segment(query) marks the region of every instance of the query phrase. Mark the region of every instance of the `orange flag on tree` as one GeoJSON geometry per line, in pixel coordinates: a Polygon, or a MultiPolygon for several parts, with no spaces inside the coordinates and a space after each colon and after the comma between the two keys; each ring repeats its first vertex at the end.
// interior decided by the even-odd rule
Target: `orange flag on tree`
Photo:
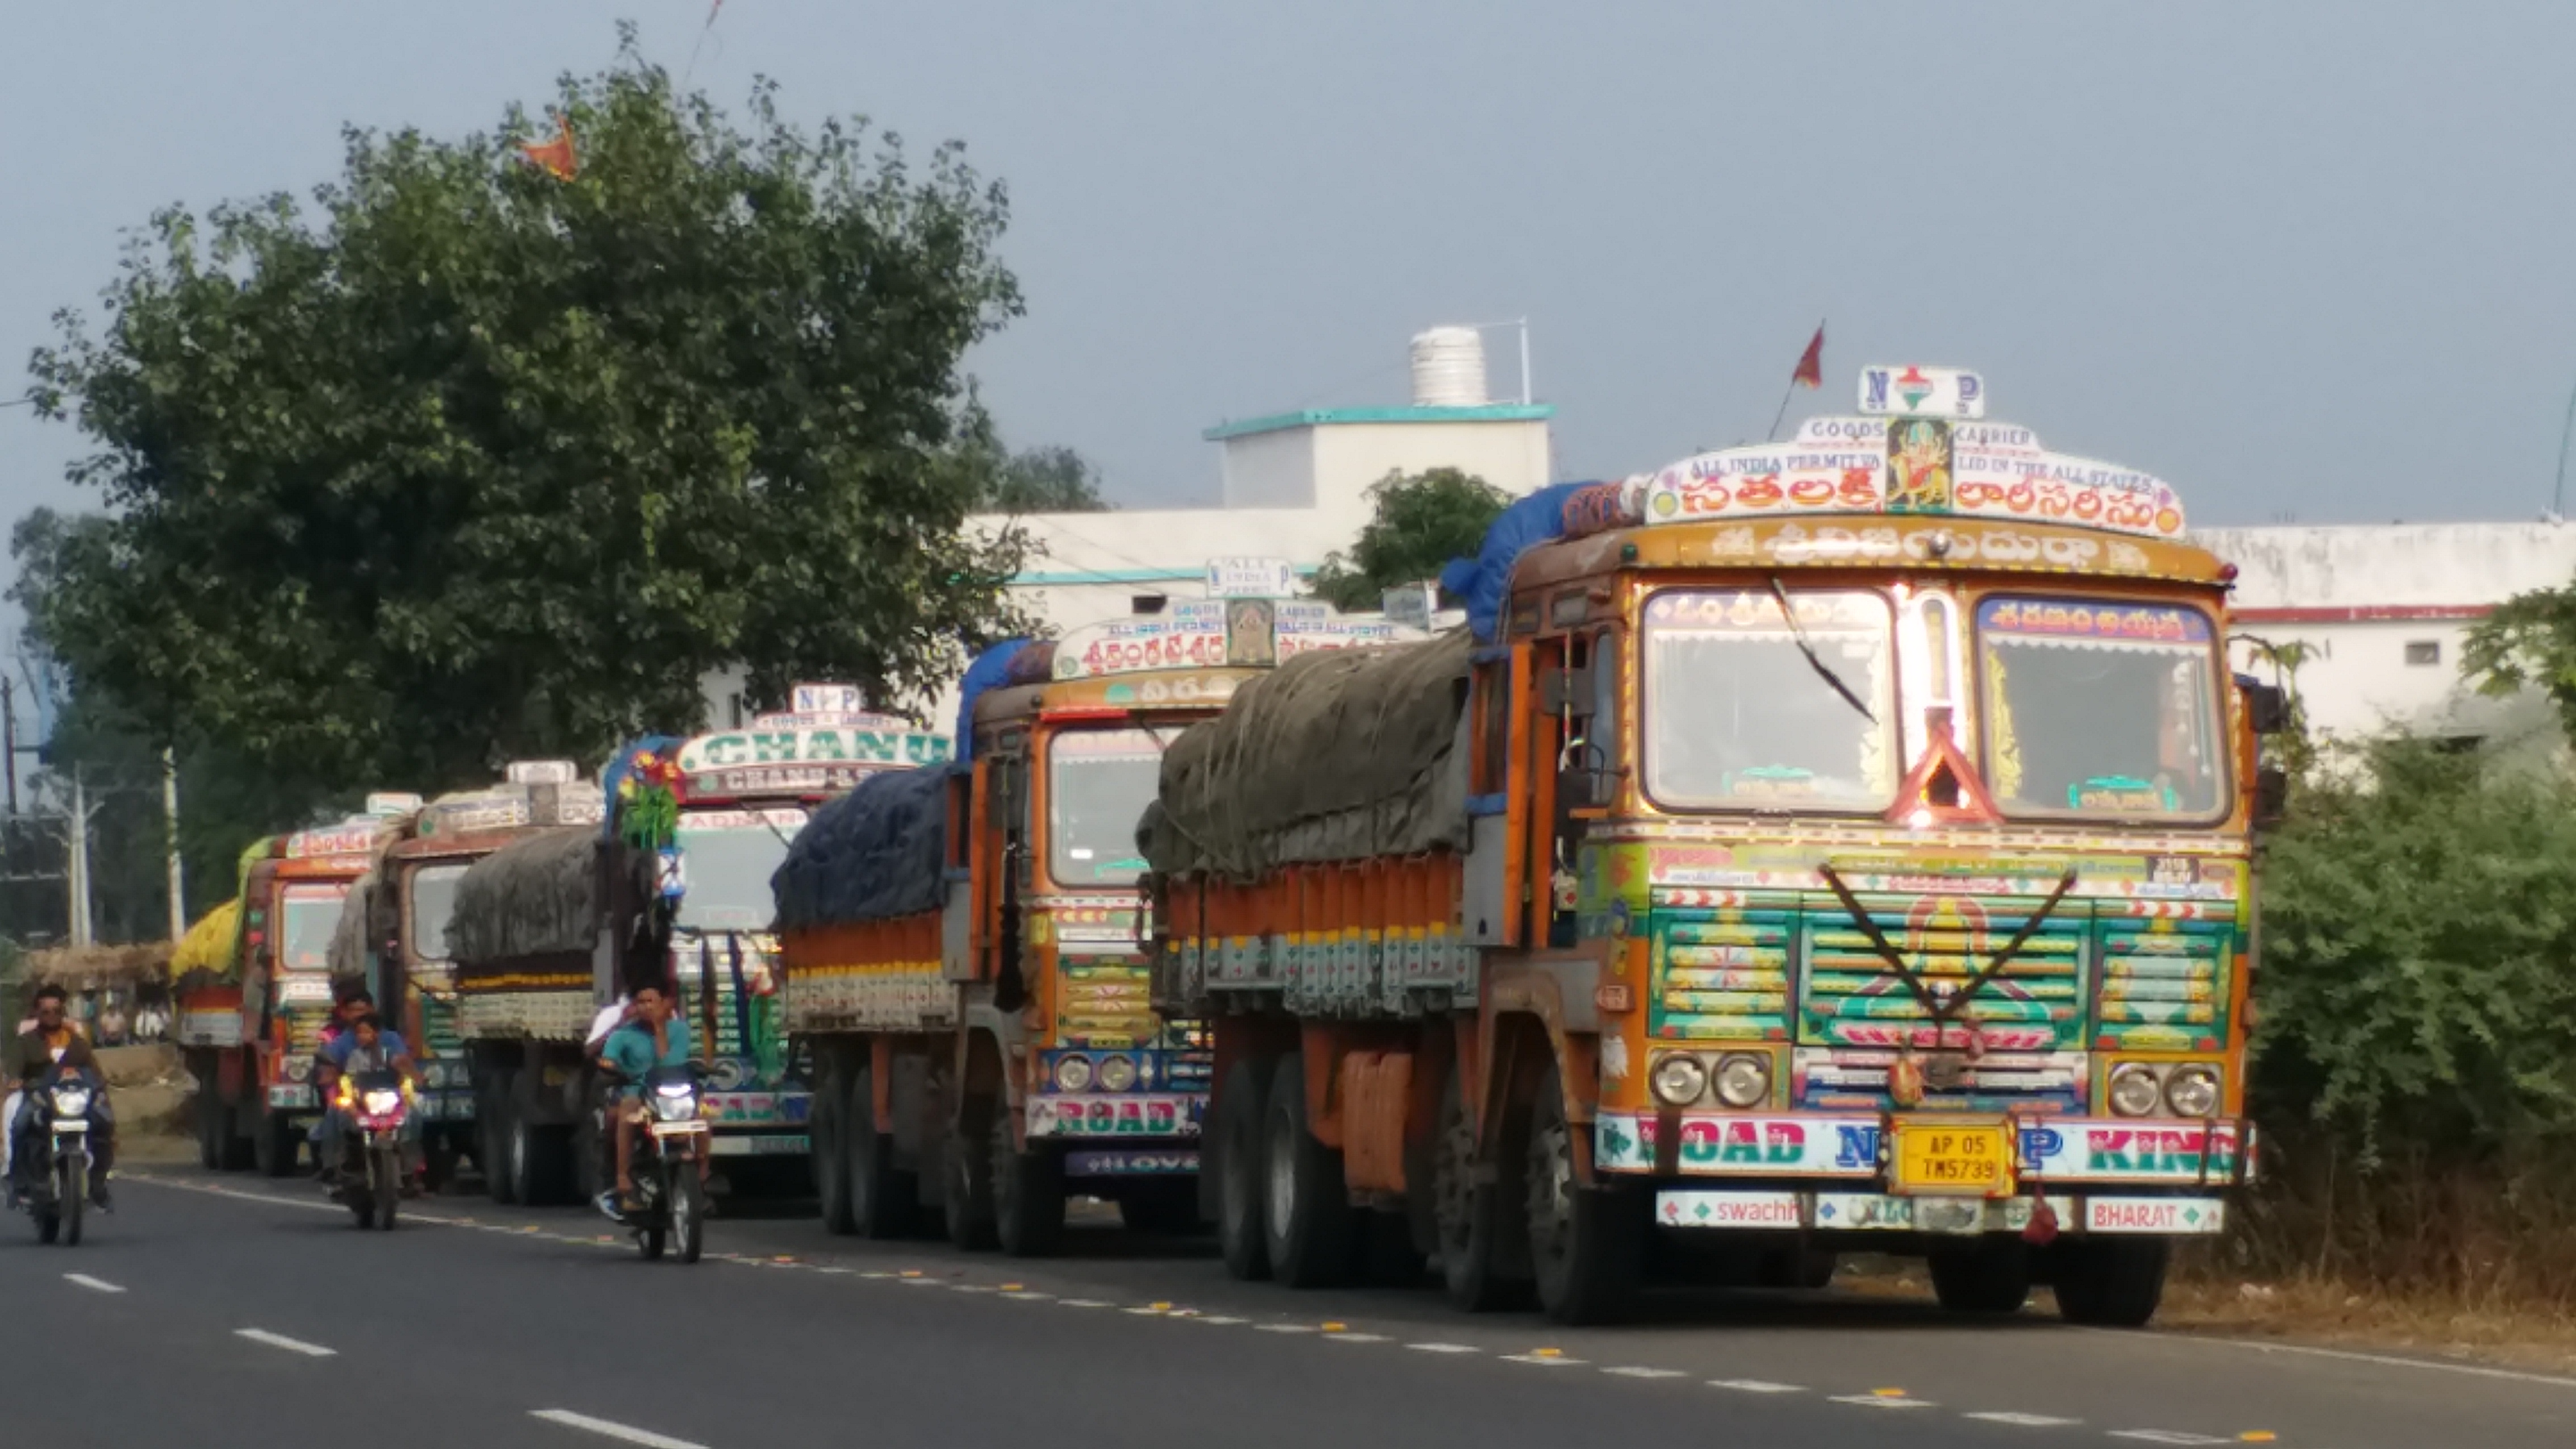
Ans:
{"type": "Polygon", "coordinates": [[[528,160],[558,179],[566,181],[574,179],[576,172],[576,160],[573,134],[568,117],[560,118],[558,139],[543,143],[532,142],[522,143],[520,148],[528,160]]]}
{"type": "Polygon", "coordinates": [[[1821,388],[1821,353],[1824,342],[1824,328],[1821,324],[1802,355],[1793,373],[1793,385],[1802,385],[1811,389],[1821,388]]]}

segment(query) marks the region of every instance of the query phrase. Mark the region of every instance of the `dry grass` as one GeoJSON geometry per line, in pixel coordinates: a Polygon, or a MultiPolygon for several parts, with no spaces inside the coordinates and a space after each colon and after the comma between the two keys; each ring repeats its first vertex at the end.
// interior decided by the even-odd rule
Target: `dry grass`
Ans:
{"type": "Polygon", "coordinates": [[[2576,1315],[2561,1309],[2505,1302],[2469,1303],[2445,1296],[2360,1290],[2348,1283],[2306,1278],[2276,1283],[2181,1280],[2170,1285],[2156,1325],[2161,1329],[2242,1338],[2262,1338],[2492,1363],[2540,1371],[2576,1374],[2576,1315]]]}

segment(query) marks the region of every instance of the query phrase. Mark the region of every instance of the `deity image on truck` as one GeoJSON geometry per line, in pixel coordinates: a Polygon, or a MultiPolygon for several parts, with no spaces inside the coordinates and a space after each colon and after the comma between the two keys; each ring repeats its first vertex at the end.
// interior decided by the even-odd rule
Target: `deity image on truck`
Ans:
{"type": "Polygon", "coordinates": [[[2173,1241],[2218,1233],[2253,1160],[2243,1102],[2256,836],[2277,815],[2283,777],[2259,761],[2258,737],[2283,725],[2280,692],[2227,670],[2228,566],[2186,541],[2174,491],[2148,475],[2043,451],[2028,430],[1983,422],[1983,381],[1959,370],[1907,367],[1864,377],[1863,417],[1812,419],[1792,442],[1711,453],[1617,483],[1558,485],[1515,503],[1445,583],[1467,600],[1471,627],[1425,643],[1283,664],[1169,744],[1142,829],[1157,1006],[1211,1031],[1215,1073],[1207,1152],[1228,1268],[1302,1287],[1438,1255],[1450,1298],[1474,1311],[1533,1297],[1561,1322],[1615,1318],[1639,1287],[1686,1271],[1785,1284],[1822,1284],[1842,1251],[1924,1255],[1945,1308],[2011,1312],[2044,1282],[2072,1321],[2137,1325],[2156,1311],[2173,1241]]]}
{"type": "Polygon", "coordinates": [[[1179,1232],[1200,1222],[1196,1168],[1210,1062],[1201,1025],[1156,1015],[1138,929],[1136,823],[1154,795],[1166,743],[1189,723],[1209,717],[1278,658],[1408,637],[1385,622],[1346,618],[1315,602],[1236,598],[1175,602],[1161,612],[1087,626],[1056,641],[1000,645],[977,658],[962,683],[957,762],[872,779],[820,812],[776,876],[777,911],[791,1029],[811,1052],[816,1074],[815,1151],[825,1224],[832,1232],[897,1237],[935,1208],[959,1245],[1035,1256],[1058,1246],[1071,1194],[1114,1200],[1131,1228],[1179,1232]]]}

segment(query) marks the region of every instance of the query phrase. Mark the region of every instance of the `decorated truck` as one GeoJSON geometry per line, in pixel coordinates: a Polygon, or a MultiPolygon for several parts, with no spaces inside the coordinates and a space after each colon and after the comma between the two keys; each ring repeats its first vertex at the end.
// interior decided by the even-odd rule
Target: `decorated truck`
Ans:
{"type": "Polygon", "coordinates": [[[215,1048],[239,1046],[241,998],[237,949],[240,907],[237,898],[213,908],[189,927],[173,950],[168,969],[172,987],[172,1033],[198,1086],[193,1097],[201,1165],[211,1170],[247,1166],[247,1144],[235,1145],[228,1108],[219,1092],[210,1089],[215,1048]]]}
{"type": "Polygon", "coordinates": [[[876,777],[820,811],[774,877],[789,1029],[813,1060],[815,1161],[824,1222],[831,1231],[885,1237],[909,1232],[924,1207],[938,1208],[957,1243],[1026,1255],[1051,1251],[1063,1232],[1068,1194],[1114,1199],[1131,1227],[1169,1231],[1197,1223],[1196,1169],[1209,1061],[1200,1027],[1155,1016],[1136,932],[1134,825],[1152,795],[1164,742],[1181,727],[1208,716],[1281,654],[1394,637],[1388,624],[1340,618],[1317,604],[1240,599],[1183,602],[1157,614],[1100,623],[1053,642],[1017,641],[985,652],[966,673],[958,724],[959,762],[876,777]]]}
{"type": "Polygon", "coordinates": [[[268,1176],[292,1173],[319,1108],[311,1078],[315,1050],[334,1006],[328,948],[350,885],[366,873],[380,844],[420,803],[417,796],[386,793],[368,797],[366,812],[336,824],[263,839],[243,852],[232,945],[218,963],[195,964],[181,974],[176,1035],[197,1087],[202,1158],[228,1168],[247,1160],[268,1176]]]}
{"type": "Polygon", "coordinates": [[[1926,1255],[1941,1304],[1965,1314],[2016,1311],[2041,1281],[2075,1322],[2136,1325],[2155,1312],[2172,1242],[2219,1232],[2252,1161],[2243,1060],[2255,943],[2249,858],[2284,789],[2257,742],[2282,722],[2279,691],[2226,669],[2230,566],[2188,542],[2174,490],[2145,473],[2046,451],[2028,429],[1985,420],[1982,380],[1964,370],[1870,368],[1855,416],[1810,420],[1791,443],[1710,452],[1616,484],[1560,485],[1515,503],[1446,582],[1467,598],[1471,627],[1423,646],[1285,666],[1171,745],[1140,841],[1151,866],[1158,1000],[1214,1027],[1213,1165],[1227,1266],[1306,1286],[1346,1272],[1354,1235],[1399,1214],[1461,1308],[1488,1309],[1530,1294],[1564,1322],[1615,1317],[1638,1287],[1723,1244],[1814,1283],[1842,1250],[1926,1255]]]}
{"type": "Polygon", "coordinates": [[[797,685],[793,710],[684,741],[658,736],[625,748],[608,769],[605,819],[598,828],[543,831],[483,858],[461,875],[448,939],[456,959],[457,1022],[479,1106],[492,1193],[501,1201],[546,1202],[596,1194],[603,1162],[593,1076],[581,1048],[594,1014],[645,982],[676,992],[711,1069],[701,1105],[714,1127],[713,1150],[729,1187],[791,1185],[804,1175],[810,1095],[792,1058],[774,971],[769,880],[811,808],[875,772],[945,759],[946,740],[861,709],[848,686],[797,685]]]}
{"type": "Polygon", "coordinates": [[[413,1112],[421,1127],[424,1167],[433,1190],[451,1180],[461,1159],[471,1157],[488,1174],[469,1063],[457,1022],[457,999],[448,932],[459,880],[473,862],[540,828],[562,825],[597,826],[602,815],[598,784],[583,781],[572,761],[513,762],[503,783],[436,797],[381,840],[373,867],[350,888],[331,947],[330,964],[334,978],[364,980],[386,1018],[410,1043],[422,1086],[413,1112]]]}

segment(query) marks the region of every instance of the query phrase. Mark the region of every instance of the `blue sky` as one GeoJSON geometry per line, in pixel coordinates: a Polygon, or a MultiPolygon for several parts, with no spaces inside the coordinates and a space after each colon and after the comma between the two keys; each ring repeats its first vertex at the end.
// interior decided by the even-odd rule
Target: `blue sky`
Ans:
{"type": "MultiPolygon", "coordinates": [[[[1024,281],[1030,313],[971,359],[1009,438],[1079,447],[1125,504],[1207,501],[1216,487],[1208,424],[1297,407],[1402,401],[1406,338],[1431,323],[1531,317],[1540,397],[1556,403],[1562,476],[1616,475],[1761,433],[1809,331],[1828,316],[1827,389],[1797,407],[1839,406],[1863,361],[1948,362],[1985,370],[1997,414],[2035,427],[2052,446],[2162,473],[2206,523],[2529,517],[2547,505],[2576,364],[2576,162],[2565,101],[2576,5],[2298,0],[2137,5],[1467,0],[728,0],[693,78],[733,106],[758,72],[778,78],[791,116],[864,112],[921,144],[956,137],[1014,199],[1005,255],[1024,281]]],[[[0,396],[63,305],[87,306],[111,273],[120,233],[160,205],[309,187],[335,171],[342,122],[453,133],[494,125],[508,100],[544,101],[558,72],[606,65],[621,16],[675,72],[688,58],[707,0],[456,0],[400,5],[292,0],[59,0],[13,6],[0,36],[0,396]]],[[[81,501],[60,479],[78,437],[0,408],[0,514],[81,501]]],[[[1495,334],[1496,389],[1516,387],[1506,336],[1495,334]]]]}

